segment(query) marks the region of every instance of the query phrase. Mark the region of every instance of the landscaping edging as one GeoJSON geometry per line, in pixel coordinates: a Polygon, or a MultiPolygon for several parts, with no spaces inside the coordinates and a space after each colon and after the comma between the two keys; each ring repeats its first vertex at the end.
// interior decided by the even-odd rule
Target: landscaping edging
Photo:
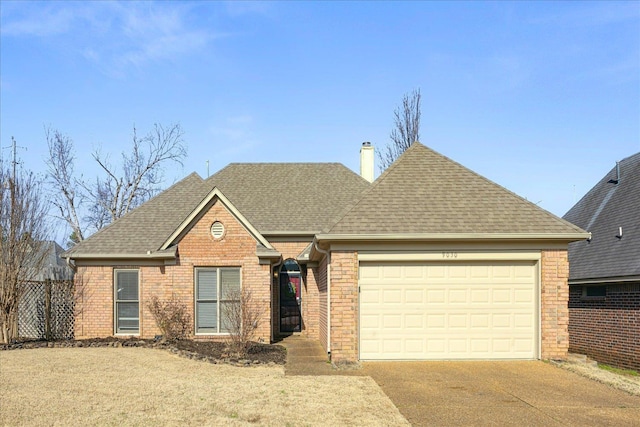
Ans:
{"type": "Polygon", "coordinates": [[[214,364],[223,364],[240,367],[257,366],[281,366],[286,363],[286,359],[279,363],[272,361],[266,362],[257,360],[228,357],[219,358],[205,355],[199,353],[178,348],[175,344],[166,342],[135,339],[116,339],[103,341],[87,340],[42,341],[30,341],[18,342],[10,344],[0,344],[0,351],[4,351],[26,349],[51,348],[102,348],[106,347],[119,348],[124,347],[147,348],[163,350],[168,351],[178,356],[193,360],[202,361],[214,364]]]}

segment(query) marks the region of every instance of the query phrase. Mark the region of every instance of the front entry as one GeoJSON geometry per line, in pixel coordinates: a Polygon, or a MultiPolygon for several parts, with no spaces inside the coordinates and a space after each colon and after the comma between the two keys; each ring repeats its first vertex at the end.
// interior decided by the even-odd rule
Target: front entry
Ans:
{"type": "Polygon", "coordinates": [[[279,291],[280,299],[280,332],[285,333],[300,332],[302,323],[301,314],[301,286],[302,282],[301,277],[300,268],[296,261],[289,259],[284,262],[280,271],[279,291]]]}

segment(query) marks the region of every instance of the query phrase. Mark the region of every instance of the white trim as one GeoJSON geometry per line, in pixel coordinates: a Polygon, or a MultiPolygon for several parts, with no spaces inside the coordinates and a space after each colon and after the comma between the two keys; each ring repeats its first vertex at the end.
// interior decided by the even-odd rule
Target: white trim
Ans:
{"type": "MultiPolygon", "coordinates": [[[[113,326],[114,336],[139,336],[141,333],[141,303],[140,299],[141,291],[140,268],[114,268],[113,271],[112,283],[113,299],[113,326]],[[118,302],[117,293],[117,272],[137,272],[137,285],[138,321],[138,331],[129,333],[125,332],[118,332],[118,313],[117,306],[118,302]]],[[[124,300],[121,302],[125,302],[128,300],[124,300]]]]}
{"type": "Polygon", "coordinates": [[[604,285],[633,282],[640,282],[640,275],[635,276],[628,276],[608,277],[587,279],[583,279],[569,280],[569,285],[591,285],[589,284],[597,285],[601,284],[604,285]]]}
{"type": "Polygon", "coordinates": [[[160,250],[164,250],[172,244],[182,233],[197,217],[216,196],[229,211],[233,215],[238,219],[238,220],[253,237],[269,249],[274,249],[271,245],[240,212],[218,188],[214,187],[212,190],[189,215],[162,245],[160,250]]]}
{"type": "Polygon", "coordinates": [[[315,238],[319,241],[343,241],[348,240],[363,241],[380,240],[378,241],[395,240],[413,241],[420,240],[434,241],[467,240],[539,240],[548,241],[559,240],[568,242],[581,240],[591,238],[591,233],[580,232],[576,231],[575,233],[558,233],[554,234],[534,233],[409,233],[387,234],[317,234],[315,238]]]}
{"type": "Polygon", "coordinates": [[[358,252],[358,261],[376,261],[380,262],[415,261],[498,261],[508,260],[513,261],[530,260],[537,261],[541,259],[541,251],[524,251],[504,252],[482,251],[459,251],[454,249],[450,251],[445,250],[422,252],[388,253],[378,253],[358,252]]]}

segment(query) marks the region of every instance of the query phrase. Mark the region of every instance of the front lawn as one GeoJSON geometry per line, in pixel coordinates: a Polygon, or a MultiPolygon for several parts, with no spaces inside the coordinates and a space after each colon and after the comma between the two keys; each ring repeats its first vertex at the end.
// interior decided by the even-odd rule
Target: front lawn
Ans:
{"type": "Polygon", "coordinates": [[[316,377],[285,377],[283,366],[238,367],[214,364],[183,358],[169,352],[144,348],[107,347],[103,348],[46,348],[26,350],[0,351],[0,425],[283,425],[408,425],[396,408],[371,378],[338,376],[316,377]]]}

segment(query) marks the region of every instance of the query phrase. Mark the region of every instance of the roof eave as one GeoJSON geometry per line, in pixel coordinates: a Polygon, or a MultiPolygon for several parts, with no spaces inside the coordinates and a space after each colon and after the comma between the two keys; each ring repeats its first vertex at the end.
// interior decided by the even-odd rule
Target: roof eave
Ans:
{"type": "Polygon", "coordinates": [[[150,250],[146,253],[128,253],[124,254],[120,253],[85,253],[64,255],[63,257],[67,259],[77,260],[80,259],[101,259],[105,260],[124,259],[155,259],[159,260],[168,259],[175,259],[177,255],[176,247],[168,250],[152,252],[150,250]]]}
{"type": "Polygon", "coordinates": [[[472,240],[509,241],[553,241],[572,242],[591,238],[591,233],[583,232],[576,232],[574,233],[556,233],[552,234],[548,233],[409,233],[387,234],[317,234],[316,239],[318,242],[323,241],[397,241],[401,240],[410,241],[468,241],[472,240]]]}

